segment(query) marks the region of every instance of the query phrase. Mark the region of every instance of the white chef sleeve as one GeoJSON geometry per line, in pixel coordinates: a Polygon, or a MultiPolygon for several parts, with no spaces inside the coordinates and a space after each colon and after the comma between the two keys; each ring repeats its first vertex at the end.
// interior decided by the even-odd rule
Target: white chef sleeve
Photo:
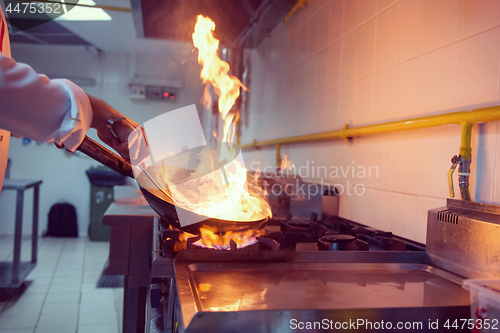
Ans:
{"type": "Polygon", "coordinates": [[[7,130],[16,135],[42,142],[53,142],[64,144],[66,148],[72,151],[76,149],[82,141],[92,121],[92,113],[89,99],[82,89],[70,81],[61,79],[51,80],[44,75],[39,75],[28,65],[15,62],[12,58],[0,55],[0,128],[7,130]]]}

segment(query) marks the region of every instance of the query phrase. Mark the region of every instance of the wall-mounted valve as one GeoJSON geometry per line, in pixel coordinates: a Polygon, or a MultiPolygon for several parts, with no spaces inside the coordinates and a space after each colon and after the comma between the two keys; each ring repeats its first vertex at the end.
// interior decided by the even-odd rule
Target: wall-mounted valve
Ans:
{"type": "Polygon", "coordinates": [[[451,158],[452,165],[449,171],[448,172],[448,176],[449,192],[449,196],[452,198],[456,197],[455,196],[453,181],[453,174],[458,164],[459,157],[456,155],[451,158]]]}
{"type": "Polygon", "coordinates": [[[471,198],[469,190],[469,178],[470,174],[471,154],[472,151],[471,146],[471,137],[472,123],[465,121],[461,122],[462,129],[461,138],[460,155],[453,157],[451,161],[452,165],[448,173],[448,180],[450,193],[450,197],[454,198],[453,179],[453,173],[458,164],[459,167],[459,184],[461,196],[462,200],[471,201],[471,198]]]}
{"type": "Polygon", "coordinates": [[[453,182],[453,174],[458,164],[459,168],[459,184],[461,196],[462,200],[471,201],[471,198],[469,190],[469,184],[470,168],[471,158],[466,160],[460,155],[456,155],[451,159],[452,165],[448,172],[449,194],[451,198],[455,197],[453,182]]]}

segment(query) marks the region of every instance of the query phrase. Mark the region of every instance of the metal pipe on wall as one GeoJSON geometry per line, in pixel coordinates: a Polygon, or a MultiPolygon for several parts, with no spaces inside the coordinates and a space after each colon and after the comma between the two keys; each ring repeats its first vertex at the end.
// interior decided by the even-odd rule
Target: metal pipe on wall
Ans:
{"type": "Polygon", "coordinates": [[[483,122],[500,121],[500,106],[494,106],[467,111],[463,111],[424,117],[365,126],[349,128],[347,123],[343,129],[332,131],[291,137],[269,140],[241,145],[242,150],[272,145],[276,145],[276,167],[279,167],[281,163],[281,145],[317,141],[339,139],[349,140],[353,137],[415,129],[435,127],[446,125],[458,124],[462,125],[460,155],[452,157],[452,166],[448,174],[448,179],[450,191],[450,196],[454,198],[453,181],[453,173],[457,165],[459,166],[459,183],[462,200],[470,201],[469,183],[471,156],[471,132],[473,124],[483,122]]]}
{"type": "Polygon", "coordinates": [[[469,189],[469,185],[470,169],[472,149],[471,148],[471,142],[472,128],[473,124],[469,122],[463,121],[461,124],[462,128],[461,135],[461,143],[459,159],[459,183],[460,191],[462,199],[467,201],[471,201],[471,197],[469,189]]]}
{"type": "Polygon", "coordinates": [[[467,111],[463,111],[424,117],[410,119],[365,126],[349,128],[345,128],[338,130],[298,136],[276,139],[261,141],[255,141],[252,143],[240,145],[243,150],[278,144],[289,144],[338,139],[347,139],[355,137],[415,129],[427,128],[453,124],[461,124],[465,122],[470,124],[483,122],[500,121],[500,106],[494,106],[467,111]]]}

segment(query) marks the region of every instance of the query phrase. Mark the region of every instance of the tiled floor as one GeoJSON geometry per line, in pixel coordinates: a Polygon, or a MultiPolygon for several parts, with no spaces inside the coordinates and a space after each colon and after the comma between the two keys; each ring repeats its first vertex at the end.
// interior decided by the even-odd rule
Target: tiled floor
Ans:
{"type": "MultiPolygon", "coordinates": [[[[0,301],[0,333],[116,333],[121,332],[123,297],[123,288],[96,288],[96,283],[107,259],[109,251],[109,242],[91,242],[85,236],[76,239],[68,238],[40,238],[37,267],[31,272],[24,285],[13,293],[7,301],[0,301]]],[[[12,260],[13,240],[11,236],[0,236],[0,261],[12,260]]],[[[30,237],[23,238],[22,259],[29,260],[30,250],[30,237]]]]}

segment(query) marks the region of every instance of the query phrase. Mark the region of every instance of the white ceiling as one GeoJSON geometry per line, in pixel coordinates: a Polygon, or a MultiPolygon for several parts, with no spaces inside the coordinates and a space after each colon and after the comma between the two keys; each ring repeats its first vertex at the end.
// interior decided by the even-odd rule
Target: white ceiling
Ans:
{"type": "MultiPolygon", "coordinates": [[[[137,38],[132,13],[127,13],[107,10],[106,12],[112,17],[112,21],[59,21],[57,22],[97,47],[102,50],[109,52],[132,53],[149,53],[154,54],[160,52],[167,52],[180,47],[185,49],[187,46],[185,42],[155,40],[149,39],[141,39],[137,38]]],[[[99,5],[112,6],[131,9],[130,0],[93,0],[99,5]]]]}

